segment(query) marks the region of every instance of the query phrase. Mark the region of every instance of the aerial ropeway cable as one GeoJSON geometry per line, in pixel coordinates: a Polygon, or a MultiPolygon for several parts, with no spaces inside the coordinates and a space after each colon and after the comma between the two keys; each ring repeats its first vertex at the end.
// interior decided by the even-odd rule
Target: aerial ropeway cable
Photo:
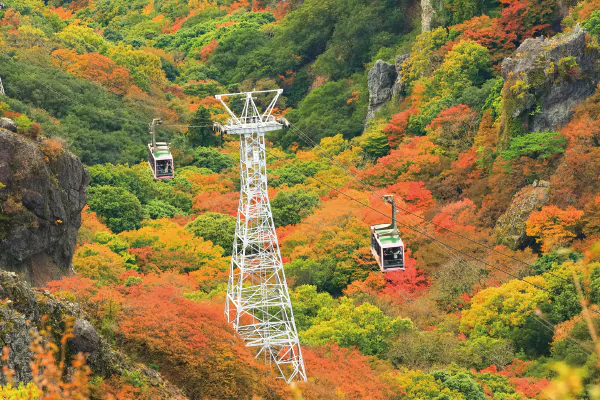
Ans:
{"type": "MultiPolygon", "coordinates": [[[[520,277],[514,273],[514,269],[505,264],[500,264],[507,269],[504,269],[491,264],[479,258],[447,244],[423,231],[416,229],[417,223],[413,226],[406,224],[400,224],[408,229],[412,230],[430,239],[443,247],[449,254],[452,250],[457,253],[459,257],[463,255],[474,261],[480,262],[486,266],[499,271],[518,280],[522,281],[538,289],[553,294],[550,290],[537,284],[520,277]]],[[[304,142],[317,148],[324,153],[334,162],[348,173],[355,180],[389,204],[391,204],[385,197],[389,195],[382,195],[346,167],[336,159],[326,150],[316,143],[305,133],[291,123],[286,120],[285,126],[295,131],[304,142]]],[[[460,233],[440,225],[409,210],[403,209],[394,204],[392,204],[394,217],[397,212],[394,208],[396,208],[418,218],[424,222],[440,228],[456,235],[472,243],[481,247],[532,268],[532,264],[505,253],[478,241],[470,238],[460,233]]],[[[382,215],[387,216],[386,214],[328,184],[313,177],[311,178],[350,199],[382,215]]],[[[573,281],[548,271],[547,273],[552,276],[558,278],[566,283],[570,283],[573,281]]],[[[600,315],[600,311],[592,309],[590,309],[591,312],[600,315]]],[[[292,166],[294,165],[280,158],[280,160],[292,166]]]]}
{"type": "MultiPolygon", "coordinates": [[[[532,264],[506,253],[499,250],[486,244],[473,239],[461,233],[444,226],[402,207],[396,206],[397,209],[407,214],[415,217],[435,227],[451,233],[476,245],[486,249],[494,253],[519,263],[525,266],[532,267],[532,264]]],[[[353,179],[380,198],[385,201],[384,197],[371,186],[365,182],[342,163],[331,155],[328,151],[324,149],[309,136],[293,124],[286,121],[289,128],[294,130],[303,141],[310,146],[313,146],[326,155],[330,160],[341,168],[353,179]]],[[[552,276],[570,284],[570,280],[561,276],[548,271],[547,273],[552,276]]]]}

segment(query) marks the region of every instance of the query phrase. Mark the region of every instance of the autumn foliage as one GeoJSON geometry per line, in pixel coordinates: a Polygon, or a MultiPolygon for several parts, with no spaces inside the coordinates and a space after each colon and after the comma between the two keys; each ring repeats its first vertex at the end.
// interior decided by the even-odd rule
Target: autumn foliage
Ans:
{"type": "Polygon", "coordinates": [[[54,51],[53,55],[56,65],[68,72],[74,75],[85,78],[104,86],[108,89],[117,94],[125,95],[133,84],[133,82],[128,69],[118,65],[111,59],[103,55],[96,53],[89,53],[79,54],[72,50],[60,49],[54,51]]]}
{"type": "Polygon", "coordinates": [[[543,251],[548,252],[562,246],[567,245],[577,236],[578,222],[583,215],[583,211],[570,207],[564,210],[554,206],[545,206],[540,211],[532,213],[527,222],[527,234],[536,238],[537,242],[541,244],[543,251]]]}
{"type": "Polygon", "coordinates": [[[348,399],[361,399],[365,398],[378,399],[385,399],[387,393],[381,379],[371,368],[366,357],[360,354],[357,350],[341,348],[334,344],[322,347],[305,349],[304,355],[308,373],[317,378],[302,386],[304,395],[308,398],[337,399],[339,394],[348,399]]]}
{"type": "Polygon", "coordinates": [[[240,341],[234,337],[232,329],[222,317],[221,305],[194,302],[183,297],[184,293],[194,291],[198,286],[193,278],[171,273],[140,275],[130,273],[124,283],[110,288],[99,288],[80,278],[58,281],[48,284],[52,292],[63,296],[70,292],[97,318],[115,323],[124,338],[124,347],[130,352],[150,364],[158,364],[162,373],[172,382],[181,385],[189,397],[239,397],[251,393],[264,393],[268,390],[282,390],[272,379],[264,377],[266,367],[260,366],[240,341]],[[94,310],[105,310],[99,313],[94,310]]]}
{"type": "MultiPolygon", "coordinates": [[[[546,112],[544,96],[568,83],[547,67],[526,78],[514,76],[501,65],[527,39],[570,30],[578,22],[587,29],[585,58],[597,58],[600,0],[585,0],[576,5],[543,0],[444,0],[437,3],[431,29],[408,35],[416,10],[387,1],[308,0],[54,1],[23,0],[0,11],[0,42],[6,98],[0,105],[1,115],[17,122],[19,132],[41,149],[47,169],[73,151],[90,168],[90,185],[72,262],[76,275],[48,283],[48,289],[59,298],[78,303],[107,342],[154,369],[191,398],[288,398],[291,392],[243,342],[223,317],[223,305],[228,283],[233,225],[241,199],[237,139],[213,132],[211,123],[229,120],[215,93],[284,87],[273,115],[289,118],[291,129],[269,132],[266,145],[270,203],[309,379],[295,386],[292,396],[310,399],[531,399],[562,392],[564,382],[582,383],[579,397],[592,398],[598,378],[597,357],[587,355],[597,344],[585,322],[571,272],[580,273],[585,301],[597,302],[600,220],[600,89],[572,108],[568,124],[527,132],[530,122],[546,112]],[[391,208],[380,196],[395,195],[398,227],[404,244],[405,270],[382,273],[371,252],[370,225],[390,223],[391,208]],[[162,117],[159,140],[169,142],[175,159],[175,179],[156,182],[144,160],[148,118],[162,117]],[[409,57],[397,59],[393,96],[364,126],[370,100],[368,68],[375,59],[394,60],[400,50],[409,57]],[[516,120],[507,93],[521,90],[518,100],[535,103],[530,114],[516,120]],[[525,187],[540,195],[529,199],[525,187]],[[538,77],[546,86],[532,87],[538,77]]],[[[152,389],[128,375],[92,379],[80,356],[70,368],[75,380],[66,379],[56,347],[37,339],[34,382],[29,387],[1,389],[40,391],[52,396],[130,399],[159,397],[152,389]]],[[[23,215],[28,228],[64,228],[67,221],[28,215],[36,194],[12,192],[13,181],[0,182],[0,242],[8,215],[23,215]]],[[[570,82],[594,80],[570,60],[563,60],[570,82]]],[[[12,171],[17,182],[22,171],[12,171]]]]}

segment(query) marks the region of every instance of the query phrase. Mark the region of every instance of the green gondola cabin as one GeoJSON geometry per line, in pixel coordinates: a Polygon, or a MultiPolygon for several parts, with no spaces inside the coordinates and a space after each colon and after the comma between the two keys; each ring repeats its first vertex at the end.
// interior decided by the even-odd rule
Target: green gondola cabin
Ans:
{"type": "Polygon", "coordinates": [[[392,196],[383,196],[384,200],[392,205],[392,224],[380,224],[371,226],[371,251],[379,266],[382,272],[400,271],[405,270],[404,245],[396,225],[396,207],[392,196]]]}

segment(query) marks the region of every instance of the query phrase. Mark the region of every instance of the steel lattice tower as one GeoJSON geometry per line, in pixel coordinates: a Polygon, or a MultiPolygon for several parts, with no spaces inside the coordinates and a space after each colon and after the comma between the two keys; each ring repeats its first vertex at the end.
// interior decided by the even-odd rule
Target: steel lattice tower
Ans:
{"type": "Polygon", "coordinates": [[[282,129],[283,125],[275,120],[272,111],[282,90],[271,90],[219,95],[215,96],[231,116],[228,124],[220,127],[227,134],[240,135],[240,196],[226,301],[225,313],[228,320],[249,346],[257,348],[257,357],[264,357],[268,362],[276,365],[282,377],[288,383],[295,379],[306,380],[306,374],[281,257],[267,190],[267,171],[266,167],[265,132],[282,129]],[[261,115],[252,96],[259,93],[263,96],[274,96],[261,115]],[[242,100],[244,109],[237,116],[225,102],[224,98],[242,100]]]}

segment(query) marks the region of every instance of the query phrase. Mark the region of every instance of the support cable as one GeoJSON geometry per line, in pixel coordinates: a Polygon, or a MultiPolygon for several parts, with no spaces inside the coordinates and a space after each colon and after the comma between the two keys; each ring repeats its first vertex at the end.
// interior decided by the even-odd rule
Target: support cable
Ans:
{"type": "MultiPolygon", "coordinates": [[[[472,243],[485,248],[495,253],[503,256],[529,267],[533,267],[532,264],[498,250],[479,241],[472,239],[467,236],[448,228],[409,210],[396,205],[396,208],[406,213],[416,217],[438,228],[442,229],[451,233],[472,243]]],[[[290,126],[307,144],[312,145],[324,153],[334,162],[348,173],[359,183],[379,197],[383,197],[371,186],[360,178],[339,161],[332,156],[329,152],[324,149],[307,135],[290,122],[290,126]]],[[[566,282],[571,282],[570,280],[554,273],[547,271],[548,274],[553,276],[566,282]]]]}
{"type": "MultiPolygon", "coordinates": [[[[545,288],[535,283],[528,281],[524,278],[520,278],[512,273],[479,258],[454,247],[432,236],[427,233],[417,229],[413,226],[400,222],[399,224],[424,236],[431,240],[439,243],[447,249],[448,254],[453,251],[460,255],[465,256],[475,261],[480,262],[484,265],[504,273],[509,276],[513,277],[514,279],[522,281],[538,289],[553,295],[555,294],[547,288],[545,288]]],[[[289,165],[308,178],[310,178],[331,189],[349,199],[383,216],[388,217],[388,215],[373,207],[366,203],[361,201],[331,185],[314,177],[310,177],[301,171],[290,162],[282,158],[278,157],[271,152],[272,157],[289,165]]]]}
{"type": "MultiPolygon", "coordinates": [[[[372,207],[326,183],[321,181],[313,176],[309,176],[287,160],[276,156],[265,147],[265,152],[269,151],[272,157],[276,158],[278,161],[282,161],[291,166],[298,172],[307,178],[312,179],[334,190],[359,204],[387,217],[387,215],[372,207]]],[[[482,260],[461,251],[414,228],[414,226],[403,224],[405,226],[423,235],[444,246],[448,249],[447,252],[450,256],[456,257],[451,250],[454,250],[475,260],[514,277],[508,272],[489,264],[482,260]]],[[[540,325],[554,334],[554,326],[547,321],[540,318],[535,312],[532,314],[534,318],[540,325]]],[[[580,348],[589,355],[594,353],[586,348],[579,342],[567,336],[565,340],[574,345],[580,348]]],[[[415,299],[410,297],[409,293],[398,288],[398,291],[404,299],[415,304],[415,299]]],[[[521,280],[541,290],[552,293],[547,289],[520,278],[516,277],[517,280],[521,280]]],[[[417,305],[427,314],[431,310],[425,310],[421,305],[417,305]]],[[[346,245],[341,245],[348,250],[355,251],[346,245]]],[[[329,233],[331,239],[334,239],[333,233],[329,233]]],[[[467,261],[458,255],[463,262],[469,262],[467,261]]],[[[488,356],[493,359],[494,357],[488,353],[488,356]]],[[[324,227],[320,223],[316,224],[324,227]]]]}

